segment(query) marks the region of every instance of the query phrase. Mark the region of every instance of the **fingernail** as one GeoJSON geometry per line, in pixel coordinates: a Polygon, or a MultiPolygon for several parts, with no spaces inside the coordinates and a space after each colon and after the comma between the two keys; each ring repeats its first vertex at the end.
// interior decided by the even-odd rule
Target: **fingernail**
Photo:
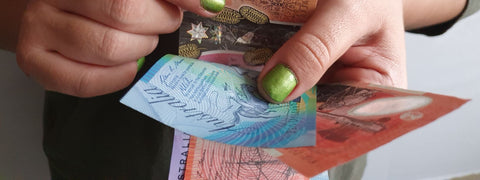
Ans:
{"type": "Polygon", "coordinates": [[[142,67],[143,66],[145,61],[145,57],[143,57],[137,60],[137,71],[139,71],[142,67]]]}
{"type": "Polygon", "coordinates": [[[225,0],[201,0],[200,2],[202,7],[206,10],[215,13],[219,12],[224,8],[225,4],[225,0]]]}
{"type": "Polygon", "coordinates": [[[297,81],[295,76],[293,72],[286,66],[282,64],[278,64],[266,74],[262,81],[262,84],[263,88],[268,96],[274,101],[279,103],[281,102],[290,94],[297,84],[297,81]]]}

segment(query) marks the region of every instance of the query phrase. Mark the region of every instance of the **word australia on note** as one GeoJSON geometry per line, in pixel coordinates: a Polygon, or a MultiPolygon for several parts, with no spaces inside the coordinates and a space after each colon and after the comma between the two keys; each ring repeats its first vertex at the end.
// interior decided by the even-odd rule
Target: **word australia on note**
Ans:
{"type": "Polygon", "coordinates": [[[235,145],[258,147],[287,147],[310,146],[315,145],[316,88],[311,89],[295,100],[284,104],[276,104],[268,103],[259,96],[256,85],[256,79],[258,72],[249,70],[172,55],[166,55],[159,60],[133,87],[122,99],[122,103],[167,125],[192,135],[209,140],[235,145]]]}

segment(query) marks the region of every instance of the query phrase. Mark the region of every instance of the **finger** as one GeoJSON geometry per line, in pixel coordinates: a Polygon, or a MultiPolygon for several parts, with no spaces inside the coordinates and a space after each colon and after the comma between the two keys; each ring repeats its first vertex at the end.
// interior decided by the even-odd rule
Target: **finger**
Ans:
{"type": "Polygon", "coordinates": [[[357,18],[358,14],[363,14],[358,11],[359,7],[356,2],[346,3],[338,3],[335,1],[326,1],[322,4],[319,4],[316,11],[304,25],[301,30],[282,46],[267,63],[259,76],[258,86],[261,94],[269,101],[278,103],[291,100],[297,97],[315,85],[330,66],[352,45],[359,39],[371,30],[367,22],[361,22],[361,18],[357,18]]]}
{"type": "Polygon", "coordinates": [[[69,1],[65,0],[46,0],[49,4],[65,11],[82,16],[123,31],[141,34],[161,34],[170,33],[176,30],[181,23],[182,13],[178,7],[168,2],[161,0],[93,0],[73,0],[69,1]]]}
{"type": "Polygon", "coordinates": [[[154,35],[142,35],[129,33],[117,30],[82,17],[62,11],[60,11],[47,4],[39,4],[34,14],[42,14],[42,17],[32,17],[33,28],[39,28],[43,35],[38,37],[46,48],[52,50],[57,51],[68,58],[84,63],[107,66],[112,66],[122,64],[137,59],[146,55],[153,51],[158,41],[158,36],[154,35]]]}
{"type": "MultiPolygon", "coordinates": [[[[403,27],[385,29],[380,32],[366,44],[355,46],[346,51],[344,55],[338,60],[342,62],[333,71],[328,70],[329,75],[327,75],[329,82],[362,82],[402,88],[406,88],[407,86],[406,63],[404,37],[403,27]]],[[[393,27],[396,25],[392,25],[388,27],[393,27]]],[[[399,22],[396,26],[401,25],[399,22]]]]}
{"type": "Polygon", "coordinates": [[[183,9],[190,11],[203,16],[212,16],[219,12],[224,8],[225,4],[225,0],[166,0],[172,3],[177,5],[183,9]]]}
{"type": "Polygon", "coordinates": [[[135,61],[116,66],[108,67],[85,64],[73,61],[57,53],[36,48],[26,48],[29,52],[27,53],[23,52],[17,58],[17,62],[24,72],[32,77],[38,82],[43,85],[45,89],[80,97],[91,97],[114,92],[126,87],[132,82],[135,77],[137,66],[135,61]]]}

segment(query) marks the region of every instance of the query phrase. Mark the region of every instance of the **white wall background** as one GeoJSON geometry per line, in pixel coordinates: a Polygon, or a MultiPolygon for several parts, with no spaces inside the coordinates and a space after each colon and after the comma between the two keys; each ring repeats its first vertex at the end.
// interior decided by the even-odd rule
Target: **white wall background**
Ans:
{"type": "MultiPolygon", "coordinates": [[[[467,174],[480,172],[480,41],[480,13],[462,21],[443,36],[431,38],[419,35],[406,34],[407,46],[409,89],[438,93],[472,99],[472,100],[458,110],[453,112],[422,128],[401,137],[371,152],[368,157],[368,165],[363,179],[443,179],[467,174]]],[[[16,66],[14,54],[0,50],[0,108],[0,179],[33,179],[37,180],[49,179],[48,166],[41,147],[42,127],[41,123],[43,94],[42,88],[26,77],[16,66]]]]}
{"type": "Polygon", "coordinates": [[[40,180],[49,179],[49,172],[46,158],[43,153],[42,146],[42,120],[43,98],[43,92],[42,88],[24,75],[19,69],[16,64],[14,54],[0,50],[0,145],[0,180],[11,180],[16,179],[33,180],[40,180]]]}

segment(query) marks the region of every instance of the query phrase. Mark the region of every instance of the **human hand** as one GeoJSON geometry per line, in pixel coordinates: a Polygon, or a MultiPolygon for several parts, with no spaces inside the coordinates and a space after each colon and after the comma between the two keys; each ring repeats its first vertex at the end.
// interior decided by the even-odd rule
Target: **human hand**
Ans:
{"type": "Polygon", "coordinates": [[[136,60],[152,52],[158,43],[158,35],[175,31],[181,23],[182,15],[182,8],[204,16],[212,16],[223,8],[225,2],[221,0],[99,0],[92,1],[84,0],[33,0],[29,4],[24,14],[17,49],[17,62],[22,70],[37,81],[47,89],[75,96],[88,97],[114,92],[128,86],[133,80],[137,71],[137,65],[136,60]]]}
{"type": "Polygon", "coordinates": [[[399,87],[406,87],[406,68],[402,1],[388,0],[362,0],[358,1],[342,0],[319,0],[316,11],[303,26],[301,30],[297,33],[279,49],[267,63],[259,77],[258,84],[259,90],[266,99],[276,103],[289,101],[299,96],[319,82],[364,82],[399,87]]]}

